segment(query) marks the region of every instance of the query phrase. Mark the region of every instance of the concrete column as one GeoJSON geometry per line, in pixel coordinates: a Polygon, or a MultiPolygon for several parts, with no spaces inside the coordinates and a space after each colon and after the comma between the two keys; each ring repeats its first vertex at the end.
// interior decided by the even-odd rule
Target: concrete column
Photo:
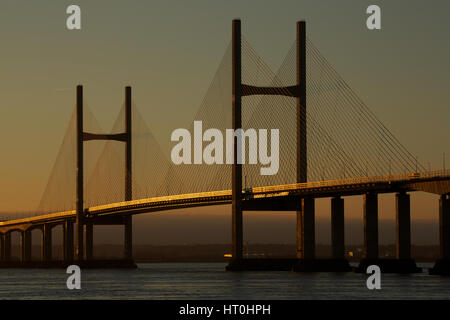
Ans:
{"type": "Polygon", "coordinates": [[[10,232],[6,232],[4,235],[4,261],[11,261],[11,234],[10,232]]]}
{"type": "Polygon", "coordinates": [[[411,244],[410,221],[410,195],[403,192],[404,193],[397,193],[395,198],[396,200],[396,255],[397,259],[411,259],[411,244]]]}
{"type": "Polygon", "coordinates": [[[297,84],[299,87],[299,95],[297,98],[297,131],[296,135],[297,141],[296,159],[297,163],[297,182],[307,182],[307,127],[306,94],[306,21],[298,21],[297,25],[297,84]]]}
{"type": "Polygon", "coordinates": [[[299,208],[296,212],[296,232],[297,248],[296,257],[299,259],[303,259],[304,255],[303,253],[304,251],[303,246],[304,248],[303,239],[303,224],[302,219],[303,221],[302,206],[300,202],[299,208]]]}
{"type": "Polygon", "coordinates": [[[365,193],[364,196],[364,257],[370,259],[377,259],[379,254],[378,249],[378,198],[376,193],[365,193]]]}
{"type": "Polygon", "coordinates": [[[92,260],[93,258],[93,224],[91,223],[86,223],[85,226],[86,244],[85,242],[86,248],[85,247],[86,252],[86,259],[88,260],[92,260]]]}
{"type": "Polygon", "coordinates": [[[126,135],[125,158],[125,201],[128,201],[132,199],[132,106],[131,87],[127,86],[125,89],[125,131],[126,135]]]}
{"type": "MultiPolygon", "coordinates": [[[[304,20],[297,22],[297,84],[299,87],[299,95],[297,98],[297,140],[296,157],[297,164],[296,181],[301,183],[307,181],[307,161],[306,108],[306,25],[304,20]]],[[[301,207],[297,214],[297,257],[301,259],[315,259],[315,228],[314,205],[314,198],[306,198],[301,200],[301,207]]]]}
{"type": "Polygon", "coordinates": [[[23,232],[23,256],[22,261],[31,261],[32,239],[31,230],[27,230],[23,232]]]}
{"type": "Polygon", "coordinates": [[[45,241],[44,230],[44,226],[42,226],[41,229],[41,261],[45,261],[45,241]]]}
{"type": "Polygon", "coordinates": [[[450,260],[450,195],[442,195],[439,200],[439,219],[440,241],[440,258],[443,260],[450,260]]]}
{"type": "Polygon", "coordinates": [[[44,224],[43,229],[43,261],[51,261],[52,259],[52,226],[48,224],[44,224]]]}
{"type": "Polygon", "coordinates": [[[84,256],[84,242],[83,244],[84,236],[83,232],[84,220],[84,205],[83,182],[84,169],[83,156],[84,152],[83,145],[83,98],[83,88],[80,84],[77,88],[76,98],[77,112],[77,124],[76,128],[77,136],[77,160],[76,183],[76,214],[77,212],[76,221],[77,225],[76,236],[76,252],[77,260],[83,260],[84,256]]]}
{"type": "MultiPolygon", "coordinates": [[[[297,84],[300,88],[300,93],[297,99],[297,108],[296,113],[297,128],[296,165],[296,181],[300,183],[307,181],[307,168],[306,117],[306,26],[305,21],[298,21],[297,26],[297,84]]],[[[309,224],[314,225],[314,212],[311,219],[311,212],[306,212],[306,217],[305,214],[304,199],[302,199],[300,209],[296,212],[297,218],[297,258],[301,259],[314,258],[314,250],[311,250],[311,234],[309,224]]],[[[310,204],[311,200],[306,200],[306,207],[310,204]]],[[[314,237],[314,231],[312,236],[314,237]]]]}
{"type": "Polygon", "coordinates": [[[315,259],[315,198],[303,198],[301,202],[300,210],[297,211],[297,258],[302,259],[315,259]]]}
{"type": "Polygon", "coordinates": [[[126,221],[124,225],[124,257],[127,259],[132,259],[132,217],[131,215],[126,217],[126,221]]]}
{"type": "Polygon", "coordinates": [[[25,260],[25,231],[21,231],[20,234],[19,242],[20,250],[20,258],[21,262],[24,262],[25,260]]]}
{"type": "Polygon", "coordinates": [[[332,255],[333,259],[344,259],[345,253],[344,225],[344,200],[340,196],[332,198],[331,203],[331,227],[332,249],[332,255]]]}
{"type": "Polygon", "coordinates": [[[77,216],[76,228],[75,233],[75,255],[77,260],[83,260],[84,258],[85,251],[84,236],[85,236],[84,231],[85,230],[84,225],[84,224],[81,217],[80,220],[77,216]]]}
{"type": "Polygon", "coordinates": [[[63,235],[64,257],[64,261],[69,262],[73,261],[74,257],[74,229],[73,222],[66,220],[63,227],[63,235]]]}
{"type": "MultiPolygon", "coordinates": [[[[243,225],[242,202],[242,164],[238,163],[238,149],[241,149],[242,143],[236,138],[234,138],[233,149],[232,180],[232,257],[233,261],[240,261],[243,257],[243,225]]],[[[241,70],[241,21],[236,19],[232,23],[232,128],[235,130],[242,128],[242,118],[241,105],[242,93],[241,70]]]]}
{"type": "Polygon", "coordinates": [[[2,233],[0,233],[0,261],[3,261],[4,259],[4,247],[5,249],[4,242],[4,234],[2,233]]]}

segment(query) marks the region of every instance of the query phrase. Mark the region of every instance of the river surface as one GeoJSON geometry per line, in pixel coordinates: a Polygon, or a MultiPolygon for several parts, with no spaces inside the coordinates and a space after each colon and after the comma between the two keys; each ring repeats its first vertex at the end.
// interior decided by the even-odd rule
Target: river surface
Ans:
{"type": "MultiPolygon", "coordinates": [[[[138,265],[138,269],[128,270],[109,269],[101,270],[81,270],[81,290],[67,290],[66,282],[69,275],[62,269],[29,270],[23,269],[0,269],[0,299],[227,299],[250,299],[255,300],[278,299],[288,300],[295,299],[450,299],[450,277],[430,276],[426,270],[420,274],[405,275],[391,274],[381,274],[381,290],[368,290],[366,284],[368,275],[352,273],[305,273],[283,272],[226,272],[224,263],[147,263],[138,265]]],[[[431,267],[433,264],[417,264],[422,267],[431,267]]]]}

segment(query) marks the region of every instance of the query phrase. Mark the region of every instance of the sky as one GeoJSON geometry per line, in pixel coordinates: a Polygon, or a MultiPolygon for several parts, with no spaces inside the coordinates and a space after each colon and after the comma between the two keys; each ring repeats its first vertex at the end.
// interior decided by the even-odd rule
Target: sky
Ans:
{"type": "MultiPolygon", "coordinates": [[[[211,81],[231,38],[231,20],[240,17],[244,36],[272,68],[277,69],[295,37],[295,22],[303,19],[307,21],[308,36],[352,88],[387,127],[426,168],[441,169],[444,151],[448,156],[447,167],[450,167],[450,107],[450,82],[449,1],[368,1],[362,0],[282,1],[205,1],[140,1],[136,0],[56,1],[1,0],[0,5],[0,135],[0,212],[29,211],[37,206],[58,151],[75,103],[75,86],[83,83],[87,102],[104,128],[110,128],[123,102],[123,86],[133,85],[133,100],[160,143],[168,145],[173,129],[185,126],[186,119],[192,119],[211,81]],[[66,29],[66,9],[71,3],[81,6],[82,30],[66,29]],[[366,29],[366,7],[374,3],[381,7],[381,30],[366,29]]],[[[413,220],[437,219],[437,196],[414,193],[413,220]]],[[[393,219],[393,198],[387,198],[386,210],[379,216],[393,219]]],[[[205,215],[211,212],[227,214],[227,210],[201,209],[191,214],[205,215]]],[[[355,204],[349,212],[349,217],[360,218],[359,204],[355,204]]],[[[328,217],[325,208],[318,216],[328,217]]]]}

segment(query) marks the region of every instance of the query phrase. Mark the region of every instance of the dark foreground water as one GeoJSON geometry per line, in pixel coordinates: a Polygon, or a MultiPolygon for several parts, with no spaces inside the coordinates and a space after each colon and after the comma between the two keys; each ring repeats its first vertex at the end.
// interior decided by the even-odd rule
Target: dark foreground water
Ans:
{"type": "MultiPolygon", "coordinates": [[[[40,270],[6,269],[0,270],[0,299],[255,299],[259,300],[270,299],[450,299],[450,277],[431,276],[427,273],[408,275],[383,274],[381,278],[381,290],[368,290],[366,286],[367,274],[345,273],[341,274],[329,273],[260,272],[246,272],[234,273],[225,271],[225,263],[155,263],[153,264],[138,264],[138,270],[82,270],[81,279],[81,290],[68,290],[65,283],[69,275],[63,270],[40,270]]],[[[429,267],[432,265],[419,265],[429,267]]]]}

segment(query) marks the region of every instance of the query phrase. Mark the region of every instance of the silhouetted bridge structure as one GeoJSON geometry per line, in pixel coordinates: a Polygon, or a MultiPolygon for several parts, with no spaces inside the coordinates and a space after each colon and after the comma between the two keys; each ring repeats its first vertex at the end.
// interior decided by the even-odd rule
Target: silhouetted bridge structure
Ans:
{"type": "MultiPolygon", "coordinates": [[[[248,96],[282,96],[287,99],[295,98],[296,103],[295,118],[295,183],[243,187],[242,165],[237,162],[237,139],[234,140],[234,161],[231,172],[231,188],[222,190],[163,195],[133,199],[132,170],[132,116],[131,87],[125,88],[125,127],[123,133],[105,134],[86,132],[83,125],[83,86],[77,86],[76,132],[76,209],[0,222],[1,255],[2,265],[11,266],[11,232],[20,232],[21,260],[23,264],[33,266],[31,255],[31,231],[37,229],[42,231],[42,261],[48,266],[52,266],[52,228],[63,225],[64,264],[78,263],[85,264],[93,260],[93,225],[124,225],[124,261],[132,263],[132,216],[136,214],[192,207],[232,204],[232,257],[228,270],[245,270],[292,269],[298,271],[350,271],[350,266],[345,258],[344,225],[344,196],[362,195],[364,199],[364,258],[360,263],[359,271],[371,264],[379,264],[384,272],[415,272],[419,270],[411,256],[410,209],[410,192],[423,191],[439,195],[440,257],[432,272],[437,273],[450,273],[450,170],[430,171],[418,170],[417,159],[402,154],[404,161],[415,161],[416,169],[400,174],[366,175],[353,178],[327,179],[312,182],[308,182],[307,145],[307,112],[306,108],[307,86],[306,62],[307,42],[304,21],[297,22],[296,61],[297,84],[285,86],[260,86],[245,84],[242,80],[242,49],[240,21],[234,19],[232,46],[232,74],[231,99],[232,129],[242,128],[242,98],[248,96]],[[243,255],[243,211],[295,211],[297,218],[297,259],[246,259],[243,255]],[[84,190],[84,142],[92,140],[111,140],[125,143],[125,160],[123,201],[85,207],[84,190]],[[396,205],[396,259],[378,259],[378,194],[395,193],[396,205]],[[331,219],[332,257],[328,259],[317,259],[315,255],[315,198],[331,198],[331,219]]],[[[321,86],[316,92],[339,91],[321,86]]],[[[345,165],[355,166],[354,161],[346,160],[345,165]]],[[[337,162],[338,158],[330,157],[330,164],[337,162]]],[[[326,146],[316,146],[316,153],[326,146]]],[[[340,82],[338,89],[346,88],[340,82]]],[[[392,146],[396,141],[387,140],[392,146]]],[[[341,155],[338,147],[335,155],[341,155]]],[[[311,86],[318,85],[311,80],[311,86]]],[[[319,103],[325,106],[326,100],[319,103]]]]}

